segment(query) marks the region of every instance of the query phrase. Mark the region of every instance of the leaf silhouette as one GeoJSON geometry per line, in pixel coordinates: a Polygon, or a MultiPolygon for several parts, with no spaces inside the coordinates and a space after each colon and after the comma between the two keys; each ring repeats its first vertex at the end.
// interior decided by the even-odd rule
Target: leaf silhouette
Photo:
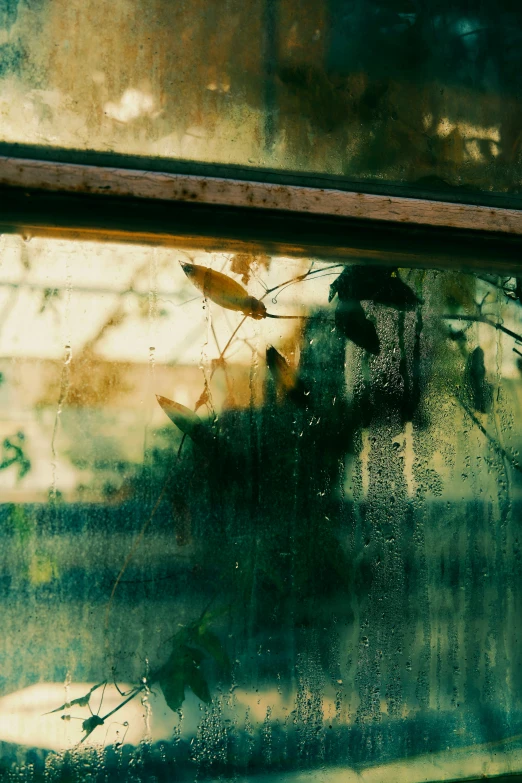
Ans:
{"type": "Polygon", "coordinates": [[[468,357],[465,370],[465,386],[472,405],[475,410],[482,413],[487,413],[490,409],[493,397],[493,390],[491,384],[487,383],[484,359],[484,350],[478,345],[468,357]]]}
{"type": "Polygon", "coordinates": [[[165,700],[169,708],[175,712],[182,706],[185,696],[185,682],[184,673],[180,671],[170,673],[170,676],[164,676],[159,681],[165,700]]]}
{"type": "Polygon", "coordinates": [[[208,655],[214,659],[219,666],[228,674],[231,667],[228,655],[219,637],[214,632],[200,627],[197,642],[208,654],[208,655]]]}
{"type": "Polygon", "coordinates": [[[171,710],[176,711],[180,708],[184,701],[186,688],[189,687],[197,697],[206,703],[210,702],[211,698],[208,685],[199,667],[206,655],[201,651],[185,644],[175,644],[174,648],[165,665],[161,668],[155,678],[159,683],[162,689],[165,700],[171,710]]]}
{"type": "Polygon", "coordinates": [[[185,669],[185,675],[186,683],[200,700],[208,704],[211,700],[211,697],[208,685],[200,669],[192,663],[188,662],[185,669]]]}
{"type": "Polygon", "coordinates": [[[171,420],[182,432],[193,439],[198,437],[202,430],[203,425],[201,419],[192,411],[181,404],[156,394],[157,400],[162,409],[171,420]]]}
{"type": "Polygon", "coordinates": [[[349,340],[353,342],[360,347],[375,355],[380,354],[380,341],[375,326],[366,316],[363,308],[359,301],[355,300],[340,300],[335,313],[335,320],[336,328],[349,340]]]}
{"type": "Polygon", "coordinates": [[[205,659],[205,653],[198,649],[187,645],[183,645],[181,649],[182,651],[182,656],[188,661],[199,666],[201,662],[205,659]]]}
{"type": "Polygon", "coordinates": [[[266,307],[261,301],[249,295],[244,287],[228,276],[207,267],[184,262],[180,262],[183,270],[192,283],[202,292],[204,296],[225,309],[242,312],[246,316],[258,320],[266,317],[266,307]]]}
{"type": "Polygon", "coordinates": [[[93,715],[82,723],[82,729],[86,732],[84,737],[82,738],[81,742],[85,741],[90,734],[99,726],[104,725],[104,719],[99,717],[98,715],[93,715]]]}
{"type": "Polygon", "coordinates": [[[363,301],[371,301],[400,310],[412,310],[419,301],[412,289],[397,276],[397,268],[386,268],[370,265],[356,265],[346,268],[330,287],[329,302],[337,295],[340,300],[346,301],[352,299],[363,301]]]}
{"type": "Polygon", "coordinates": [[[90,699],[92,693],[103,685],[105,685],[105,681],[104,681],[94,686],[83,696],[73,700],[65,703],[59,707],[44,714],[44,715],[51,714],[71,708],[72,706],[85,707],[89,705],[90,699]]]}
{"type": "Polygon", "coordinates": [[[273,376],[277,386],[285,395],[298,405],[305,405],[308,400],[308,391],[294,370],[289,365],[286,360],[273,346],[269,346],[266,351],[266,358],[267,364],[273,376]]]}

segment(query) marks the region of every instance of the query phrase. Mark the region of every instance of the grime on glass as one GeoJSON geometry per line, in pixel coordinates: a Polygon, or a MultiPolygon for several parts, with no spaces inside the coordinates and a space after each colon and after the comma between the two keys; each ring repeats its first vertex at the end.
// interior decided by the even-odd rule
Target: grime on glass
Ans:
{"type": "Polygon", "coordinates": [[[1,494],[3,642],[1,657],[0,739],[4,772],[16,770],[20,780],[146,780],[230,778],[296,781],[315,771],[325,780],[458,780],[522,769],[522,661],[518,633],[522,594],[519,522],[522,485],[520,455],[522,292],[520,278],[491,273],[426,270],[217,251],[5,236],[1,238],[0,297],[1,494]]]}

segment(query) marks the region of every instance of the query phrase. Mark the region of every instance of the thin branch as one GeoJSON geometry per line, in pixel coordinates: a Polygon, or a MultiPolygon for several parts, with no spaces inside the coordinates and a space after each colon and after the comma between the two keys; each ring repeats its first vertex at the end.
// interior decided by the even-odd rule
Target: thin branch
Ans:
{"type": "Polygon", "coordinates": [[[485,316],[457,315],[446,314],[441,317],[446,320],[458,320],[471,322],[484,323],[497,330],[499,330],[510,336],[519,342],[522,342],[522,335],[519,334],[505,327],[498,322],[492,321],[485,316]]]}
{"type": "Polygon", "coordinates": [[[266,318],[279,319],[303,319],[307,318],[307,316],[297,315],[284,315],[272,314],[267,312],[265,315],[266,318]]]}
{"type": "Polygon", "coordinates": [[[507,459],[514,469],[521,473],[522,473],[522,468],[514,459],[485,428],[466,403],[456,394],[455,397],[463,409],[486,438],[497,453],[504,458],[507,459]]]}
{"type": "MultiPolygon", "coordinates": [[[[223,367],[226,382],[227,386],[228,393],[232,398],[233,394],[233,388],[228,369],[225,363],[223,367]]],[[[214,339],[216,347],[219,352],[221,351],[218,338],[215,329],[213,321],[211,319],[211,329],[214,339]]]]}
{"type": "Polygon", "coordinates": [[[326,272],[333,269],[347,266],[344,264],[336,264],[330,266],[321,268],[313,271],[311,269],[301,275],[290,279],[269,289],[267,289],[265,293],[260,299],[263,299],[272,292],[291,284],[296,283],[302,281],[311,276],[317,274],[326,272]]]}
{"type": "Polygon", "coordinates": [[[135,697],[137,694],[145,689],[145,684],[136,688],[127,698],[111,711],[102,718],[103,722],[104,722],[111,716],[118,711],[135,697]]]}

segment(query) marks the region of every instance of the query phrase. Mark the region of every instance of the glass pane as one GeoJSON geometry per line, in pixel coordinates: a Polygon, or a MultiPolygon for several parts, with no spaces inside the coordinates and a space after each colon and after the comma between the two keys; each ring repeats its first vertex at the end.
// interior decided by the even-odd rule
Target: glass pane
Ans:
{"type": "Polygon", "coordinates": [[[333,175],[370,186],[404,186],[417,191],[439,191],[465,201],[473,193],[521,193],[520,73],[522,65],[522,9],[510,0],[488,3],[394,0],[229,0],[224,4],[164,0],[125,2],[6,0],[0,7],[0,140],[48,147],[123,153],[162,159],[198,161],[333,175]]]}
{"type": "Polygon", "coordinates": [[[244,255],[2,236],[0,276],[0,340],[2,636],[0,659],[0,766],[16,780],[164,780],[269,776],[282,781],[316,770],[323,780],[412,781],[463,779],[522,770],[522,656],[518,637],[522,594],[520,543],[521,281],[494,275],[363,266],[335,267],[328,262],[244,255]]]}

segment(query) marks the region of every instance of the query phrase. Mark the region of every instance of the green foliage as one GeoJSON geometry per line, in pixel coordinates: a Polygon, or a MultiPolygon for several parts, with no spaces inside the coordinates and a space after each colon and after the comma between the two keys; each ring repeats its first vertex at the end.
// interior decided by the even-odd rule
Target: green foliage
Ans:
{"type": "Polygon", "coordinates": [[[14,465],[18,465],[18,480],[22,480],[31,468],[31,462],[25,453],[23,446],[25,440],[25,436],[23,432],[18,432],[14,437],[4,439],[2,450],[2,458],[0,464],[0,470],[4,470],[14,465]]]}
{"type": "MultiPolygon", "coordinates": [[[[186,461],[179,458],[170,469],[149,518],[143,526],[113,588],[111,602],[124,570],[164,497],[170,500],[176,516],[192,518],[185,494],[197,500],[198,510],[193,519],[205,519],[202,561],[234,589],[239,605],[248,607],[253,634],[259,624],[286,622],[290,614],[295,627],[306,626],[321,599],[341,589],[347,594],[358,583],[369,584],[374,577],[363,555],[348,556],[338,536],[340,516],[335,495],[340,465],[355,443],[354,433],[394,414],[398,423],[422,419],[417,410],[425,392],[421,369],[421,336],[430,350],[455,358],[451,382],[465,391],[456,400],[501,456],[510,458],[473,412],[487,413],[492,403],[492,387],[487,380],[482,347],[467,353],[465,332],[450,344],[445,321],[483,322],[517,339],[517,334],[482,315],[474,297],[475,279],[439,290],[439,306],[453,310],[449,314],[429,308],[423,321],[422,272],[407,276],[412,288],[400,278],[399,269],[357,265],[344,269],[330,287],[329,302],[338,297],[333,330],[330,315],[307,319],[302,342],[314,346],[310,363],[310,351],[303,350],[300,367],[295,368],[271,345],[265,355],[273,390],[278,390],[277,403],[262,411],[226,412],[212,428],[212,439],[203,434],[207,427],[194,411],[164,397],[157,397],[160,406],[175,425],[199,444],[186,461]],[[346,393],[345,339],[375,356],[385,349],[396,354],[395,361],[370,361],[367,355],[360,356],[362,385],[350,402],[346,393]],[[369,319],[361,302],[372,302],[378,315],[369,319]],[[382,317],[378,307],[393,308],[399,315],[382,317]],[[240,525],[244,508],[250,516],[246,531],[240,525]],[[175,495],[174,487],[182,487],[183,497],[175,495]],[[255,480],[255,503],[250,492],[255,480]],[[279,433],[275,449],[272,433],[279,433]]],[[[180,628],[172,638],[168,659],[143,683],[138,684],[110,715],[152,684],[159,683],[168,707],[176,713],[190,691],[205,704],[211,703],[210,681],[217,672],[228,679],[232,669],[226,648],[212,626],[221,612],[206,609],[196,620],[180,628]]],[[[200,275],[202,291],[216,303],[247,315],[246,290],[238,291],[230,278],[192,265],[191,275],[200,275]]],[[[107,719],[94,715],[82,723],[87,736],[107,719]]],[[[214,366],[225,367],[224,356],[244,321],[240,322],[214,366]]],[[[88,706],[90,693],[52,712],[73,706],[88,706]]],[[[23,532],[25,520],[13,515],[13,526],[23,532]]],[[[207,380],[196,409],[206,401],[209,389],[207,380]]],[[[306,274],[284,283],[280,287],[307,279],[306,274]]]]}
{"type": "Polygon", "coordinates": [[[374,355],[380,354],[380,341],[374,323],[367,318],[361,302],[367,301],[393,308],[400,311],[413,310],[420,301],[412,289],[397,276],[397,269],[365,265],[354,265],[345,269],[331,285],[328,299],[330,303],[337,295],[338,301],[335,317],[336,327],[346,338],[374,355]]]}
{"type": "Polygon", "coordinates": [[[198,632],[198,636],[197,640],[199,644],[205,651],[221,668],[225,674],[230,674],[230,661],[227,653],[219,637],[212,631],[207,628],[206,629],[200,628],[198,632]]]}
{"type": "Polygon", "coordinates": [[[204,703],[210,703],[211,697],[208,683],[200,665],[207,659],[212,659],[224,673],[230,674],[230,662],[226,651],[217,635],[208,628],[209,618],[205,612],[198,621],[182,629],[174,636],[171,654],[166,662],[150,680],[159,682],[169,709],[178,711],[184,702],[187,687],[204,703]]]}
{"type": "Polygon", "coordinates": [[[353,299],[339,301],[335,315],[335,321],[337,329],[344,337],[360,347],[375,355],[380,354],[380,341],[374,324],[371,320],[367,318],[364,310],[360,302],[353,299]]]}
{"type": "Polygon", "coordinates": [[[402,311],[414,309],[419,300],[411,288],[397,276],[397,268],[389,267],[380,267],[369,265],[354,265],[345,269],[330,286],[329,303],[337,295],[340,301],[356,300],[361,301],[369,301],[402,311]]]}

